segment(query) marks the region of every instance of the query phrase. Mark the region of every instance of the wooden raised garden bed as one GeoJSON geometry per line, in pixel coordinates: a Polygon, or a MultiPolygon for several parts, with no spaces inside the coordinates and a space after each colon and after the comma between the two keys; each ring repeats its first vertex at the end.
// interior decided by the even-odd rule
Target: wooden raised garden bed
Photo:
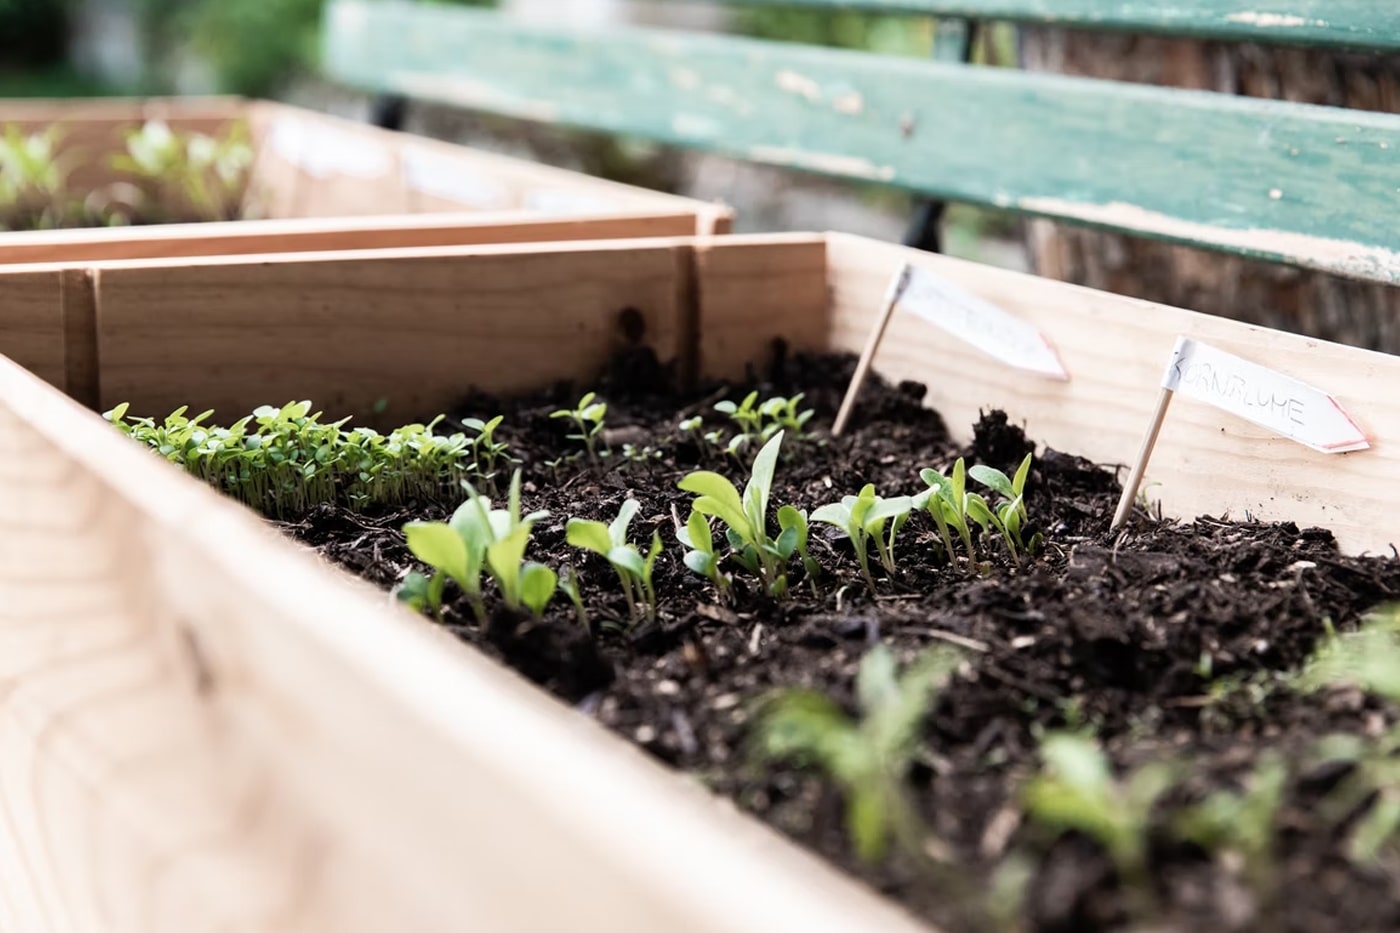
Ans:
{"type": "MultiPolygon", "coordinates": [[[[625,632],[597,636],[628,686],[565,705],[280,537],[256,517],[177,472],[15,365],[0,364],[0,658],[0,863],[8,865],[0,925],[29,930],[181,931],[212,926],[281,930],[912,930],[922,927],[873,893],[640,755],[591,719],[692,770],[829,857],[845,852],[838,802],[809,773],[785,766],[741,791],[721,759],[689,768],[723,732],[704,710],[743,709],[768,686],[818,685],[847,704],[854,664],[871,638],[890,640],[906,661],[921,631],[971,651],[949,690],[988,701],[994,673],[977,653],[1022,652],[1051,669],[1080,650],[1113,651],[1064,681],[1005,671],[1013,704],[954,711],[1006,726],[1064,725],[1073,688],[1108,740],[1157,723],[1165,746],[1188,725],[1173,697],[1133,692],[1134,677],[1155,685],[1153,625],[1227,642],[1221,587],[1258,586],[1245,600],[1275,605],[1291,587],[1378,601],[1397,580],[1393,561],[1345,556],[1388,551],[1400,422],[1397,359],[840,235],[448,248],[416,251],[14,268],[0,273],[0,304],[29,300],[30,320],[61,334],[65,349],[46,374],[98,410],[129,401],[132,415],[215,407],[223,424],[261,405],[310,398],[329,415],[383,426],[462,407],[468,389],[505,397],[547,392],[540,403],[501,403],[530,477],[525,506],[571,492],[604,519],[649,467],[618,455],[607,470],[575,461],[554,478],[534,458],[550,404],[598,386],[612,387],[610,419],[656,404],[644,372],[650,350],[684,381],[736,380],[770,365],[778,337],[790,362],[803,352],[859,352],[902,263],[925,269],[1041,328],[1073,378],[1056,383],[1007,369],[910,314],[896,314],[874,366],[886,379],[923,382],[952,439],[900,389],[876,388],[855,423],[855,444],[925,443],[917,457],[965,445],[981,411],[999,407],[1038,444],[1033,506],[1051,517],[1040,562],[1018,568],[986,548],[987,575],[918,563],[866,595],[844,542],[823,534],[824,596],[783,610],[752,588],[729,607],[682,568],[662,502],[648,501],[638,521],[665,531],[665,596],[647,648],[630,648],[625,632]],[[1228,514],[1254,522],[1199,525],[1241,556],[1222,577],[1198,581],[1168,619],[1143,608],[1117,631],[1057,631],[1062,614],[1129,586],[1169,588],[1164,566],[1202,567],[1204,547],[1171,558],[1151,543],[1171,530],[1140,514],[1122,537],[1108,535],[1112,477],[1050,449],[1108,464],[1131,462],[1150,419],[1168,354],[1184,334],[1328,389],[1369,435],[1369,451],[1319,455],[1202,404],[1177,402],[1164,426],[1147,476],[1167,515],[1228,514]],[[780,650],[808,661],[712,708],[739,658],[780,650]],[[667,709],[701,729],[686,742],[679,719],[629,721],[617,704],[667,709]],[[1267,544],[1294,556],[1273,571],[1251,562],[1267,544]],[[1047,613],[1025,604],[1025,580],[1040,580],[1047,613]],[[1050,581],[1063,573],[1084,585],[1071,600],[1050,581]],[[1327,534],[1257,524],[1276,520],[1331,529],[1327,534]],[[791,808],[812,793],[805,830],[791,808]],[[947,596],[929,604],[919,581],[947,596]],[[1150,707],[1160,719],[1123,720],[1150,707]]],[[[997,789],[1026,765],[978,757],[939,706],[933,757],[918,764],[920,788],[962,787],[965,798],[948,802],[952,857],[1037,841],[997,789]]],[[[1049,926],[1047,866],[1077,864],[1078,929],[1112,928],[1121,890],[1080,840],[1045,853],[1032,926],[1049,926]]],[[[862,453],[820,437],[793,450],[833,465],[800,488],[840,494],[864,475],[916,477],[920,463],[862,453]]],[[[960,926],[904,869],[867,875],[933,920],[960,926]]],[[[368,576],[396,567],[389,528],[368,513],[341,523],[377,548],[368,576]]],[[[787,369],[827,414],[841,381],[829,362],[787,369]]],[[[1271,620],[1310,647],[1328,609],[1289,605],[1271,620]]],[[[747,469],[656,436],[669,465],[700,462],[739,480],[747,469]]],[[[1245,674],[1274,656],[1217,650],[1214,663],[1245,674]]],[[[900,553],[932,552],[929,530],[904,532],[900,553]]],[[[578,631],[562,597],[549,612],[550,631],[578,631]]],[[[1386,709],[1363,705],[1333,718],[1344,730],[1386,709]]],[[[564,513],[541,523],[540,538],[562,543],[564,513]]],[[[282,526],[306,539],[325,511],[282,526]]],[[[1116,764],[1133,766],[1136,746],[1109,745],[1116,764]]],[[[1017,742],[991,734],[986,749],[1010,754],[1017,742]]],[[[587,585],[606,587],[604,569],[585,564],[587,585]]],[[[1168,889],[1161,903],[1178,919],[1184,902],[1168,889]]],[[[683,471],[665,467],[657,485],[671,489],[683,471]]],[[[1218,765],[1208,740],[1188,750],[1218,765]]],[[[1331,620],[1351,629],[1361,604],[1331,620]]]]}
{"type": "MultiPolygon", "coordinates": [[[[229,98],[155,99],[144,100],[0,101],[0,130],[10,127],[25,136],[54,129],[56,161],[63,171],[59,199],[64,223],[101,223],[121,204],[119,215],[136,225],[0,232],[0,263],[68,261],[557,240],[728,233],[731,214],[728,208],[627,186],[459,146],[394,133],[286,105],[229,98]],[[247,167],[229,173],[234,181],[226,192],[207,171],[208,204],[192,204],[182,184],[168,181],[191,163],[183,159],[159,172],[166,180],[153,187],[112,160],[127,150],[127,133],[158,122],[184,140],[184,134],[201,134],[221,143],[241,133],[251,151],[247,167]]],[[[5,190],[0,186],[0,231],[6,224],[5,190]]]]}

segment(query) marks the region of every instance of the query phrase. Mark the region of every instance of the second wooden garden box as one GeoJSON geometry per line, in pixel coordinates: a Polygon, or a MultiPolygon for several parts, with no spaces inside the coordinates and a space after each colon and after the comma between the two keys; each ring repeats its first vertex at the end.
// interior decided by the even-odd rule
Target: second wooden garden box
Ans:
{"type": "Polygon", "coordinates": [[[125,148],[125,134],[151,121],[161,121],[177,132],[223,137],[236,125],[246,131],[254,155],[239,201],[251,220],[0,233],[0,263],[213,255],[623,237],[728,233],[732,213],[725,207],[628,186],[464,147],[392,132],[277,103],[229,98],[156,98],[138,100],[0,100],[0,132],[10,126],[23,135],[56,129],[59,161],[67,175],[66,189],[79,193],[107,190],[113,183],[132,180],[112,162],[125,148]]]}

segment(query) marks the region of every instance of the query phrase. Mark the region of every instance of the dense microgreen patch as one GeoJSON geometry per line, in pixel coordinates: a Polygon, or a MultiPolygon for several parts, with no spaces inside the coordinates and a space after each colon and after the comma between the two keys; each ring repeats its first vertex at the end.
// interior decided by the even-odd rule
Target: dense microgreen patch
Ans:
{"type": "Polygon", "coordinates": [[[509,455],[491,433],[499,419],[488,422],[474,436],[463,433],[445,435],[434,433],[441,417],[427,424],[410,424],[385,434],[366,427],[346,428],[348,418],[326,424],[307,400],[278,407],[264,406],[226,428],[208,424],[212,410],[189,418],[183,406],[159,422],[151,418],[127,418],[128,404],[121,404],[104,416],[124,433],[217,488],[271,517],[294,516],[317,504],[336,503],[358,510],[374,505],[396,505],[453,495],[463,479],[489,482],[497,464],[509,455]]]}
{"type": "Polygon", "coordinates": [[[936,649],[919,658],[900,675],[894,653],[881,644],[864,655],[855,681],[860,718],[851,717],[834,699],[813,690],[781,690],[769,696],[761,706],[753,731],[754,749],[761,762],[793,762],[819,770],[842,790],[846,805],[846,827],[859,858],[871,863],[884,857],[891,836],[908,852],[915,855],[921,851],[923,831],[906,784],[918,743],[918,730],[938,691],[948,682],[961,660],[957,653],[936,649]]]}
{"type": "Polygon", "coordinates": [[[62,226],[67,222],[70,212],[63,193],[68,173],[57,158],[56,151],[63,132],[60,127],[52,126],[40,132],[25,134],[15,125],[9,124],[0,135],[0,229],[46,229],[62,226]]]}

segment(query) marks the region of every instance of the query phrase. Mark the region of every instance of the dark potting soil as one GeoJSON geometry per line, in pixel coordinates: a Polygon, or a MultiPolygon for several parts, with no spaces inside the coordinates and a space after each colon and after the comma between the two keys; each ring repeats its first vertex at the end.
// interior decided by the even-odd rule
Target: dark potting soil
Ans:
{"type": "MultiPolygon", "coordinates": [[[[897,574],[871,598],[845,540],[814,525],[812,552],[826,570],[816,597],[797,573],[791,598],[777,603],[740,579],[734,602],[723,606],[710,585],[685,569],[673,532],[673,507],[683,521],[691,497],[675,488],[682,475],[702,465],[743,484],[754,447],[737,463],[678,435],[679,420],[700,413],[711,428],[725,422],[711,407],[720,398],[740,399],[750,386],[717,386],[683,398],[667,390],[666,371],[643,356],[622,360],[599,386],[565,387],[525,400],[470,399],[459,416],[506,416],[500,432],[523,461],[525,506],[552,513],[536,527],[530,557],[580,568],[596,636],[585,634],[561,593],[541,622],[496,614],[480,629],[464,602],[449,606],[445,622],[456,634],[677,768],[946,929],[1109,930],[1138,926],[1182,930],[1386,930],[1400,928],[1400,875],[1394,862],[1360,866],[1344,857],[1345,829],[1323,820],[1317,803],[1346,770],[1316,764],[1311,751],[1322,736],[1337,732],[1375,736],[1398,712],[1355,691],[1298,692],[1288,681],[1326,636],[1325,622],[1347,631],[1372,607],[1400,596],[1400,560],[1343,557],[1326,530],[1211,517],[1181,524],[1140,514],[1121,536],[1107,531],[1120,488],[1113,469],[1038,447],[1028,490],[1029,515],[1047,540],[1038,558],[1018,567],[998,550],[985,576],[945,564],[932,545],[932,523],[915,517],[901,534],[897,574]],[[863,654],[882,641],[906,661],[930,645],[957,645],[966,660],[925,721],[912,789],[929,837],[925,858],[893,855],[875,868],[862,864],[851,850],[839,792],[810,770],[756,765],[747,745],[755,701],[775,687],[815,687],[854,709],[854,673],[863,654]],[[1037,743],[1045,730],[1091,729],[1120,770],[1163,759],[1181,767],[1182,780],[1155,812],[1148,891],[1121,884],[1103,851],[1083,837],[1045,833],[1021,813],[1019,789],[1041,767],[1037,743]],[[1218,788],[1235,788],[1269,749],[1289,763],[1288,791],[1275,821],[1273,870],[1262,880],[1165,832],[1173,808],[1218,788]],[[564,526],[570,516],[610,520],[628,495],[642,503],[631,539],[643,544],[657,528],[667,544],[657,568],[658,622],[627,630],[625,604],[612,568],[565,545],[564,526]],[[548,463],[578,448],[564,422],[548,416],[591,387],[607,401],[609,456],[598,465],[548,463]],[[1013,865],[1026,866],[1022,901],[997,886],[1013,865]],[[623,444],[660,452],[626,460],[623,444]]],[[[985,413],[968,448],[957,446],[917,385],[869,382],[847,436],[833,440],[827,430],[853,368],[853,358],[790,358],[753,386],[764,396],[802,391],[817,413],[810,439],[785,442],[772,501],[813,509],[872,482],[886,495],[917,492],[919,467],[947,469],[959,455],[1011,472],[1033,444],[999,412],[985,413]]],[[[345,568],[387,588],[417,567],[399,531],[408,519],[444,519],[456,503],[427,503],[398,513],[361,515],[323,507],[284,528],[345,568]]]]}

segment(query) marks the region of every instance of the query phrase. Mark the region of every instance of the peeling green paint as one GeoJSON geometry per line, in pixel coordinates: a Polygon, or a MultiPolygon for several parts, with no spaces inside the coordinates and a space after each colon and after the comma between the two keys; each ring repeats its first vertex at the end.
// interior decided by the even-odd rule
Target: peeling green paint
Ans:
{"type": "Polygon", "coordinates": [[[618,30],[599,33],[524,26],[491,13],[428,5],[334,0],[324,55],[331,75],[367,89],[397,91],[466,107],[656,139],[839,176],[887,182],[937,198],[998,206],[1400,285],[1400,116],[1058,76],[912,60],[728,37],[618,30]]]}

